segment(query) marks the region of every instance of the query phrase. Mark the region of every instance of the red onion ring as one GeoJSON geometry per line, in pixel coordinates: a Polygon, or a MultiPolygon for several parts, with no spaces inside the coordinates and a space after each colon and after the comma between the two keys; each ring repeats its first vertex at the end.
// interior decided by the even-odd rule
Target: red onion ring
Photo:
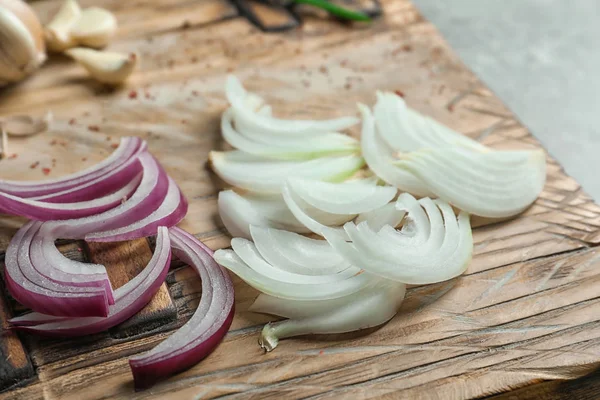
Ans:
{"type": "Polygon", "coordinates": [[[212,256],[212,251],[191,235],[176,227],[169,229],[173,251],[180,259],[196,269],[202,280],[202,294],[199,306],[192,318],[181,328],[172,335],[149,352],[132,358],[129,362],[132,370],[136,388],[144,388],[150,386],[160,379],[186,369],[194,365],[211,353],[225,335],[233,319],[234,311],[234,297],[233,284],[227,272],[215,262],[212,256]]]}
{"type": "Polygon", "coordinates": [[[104,287],[81,287],[61,285],[48,279],[36,270],[29,257],[30,242],[42,223],[32,221],[23,226],[12,239],[8,247],[5,258],[5,275],[7,288],[15,299],[22,304],[32,309],[45,314],[65,316],[106,316],[108,312],[108,299],[104,287]]]}
{"type": "Polygon", "coordinates": [[[159,208],[146,217],[125,227],[107,231],[100,232],[96,232],[86,235],[85,240],[98,242],[121,241],[130,240],[142,237],[150,236],[155,234],[157,227],[162,226],[170,227],[175,225],[180,222],[187,213],[188,205],[187,201],[173,179],[169,177],[168,190],[163,202],[159,208]]]}
{"type": "Polygon", "coordinates": [[[15,318],[9,321],[17,329],[46,336],[61,337],[69,337],[87,335],[106,330],[126,320],[143,308],[152,298],[166,278],[170,264],[171,256],[169,235],[166,227],[159,227],[158,231],[155,251],[152,258],[144,270],[134,278],[115,291],[115,304],[110,306],[107,317],[65,318],[56,317],[34,313],[15,318]]]}
{"type": "MultiPolygon", "coordinates": [[[[20,181],[0,180],[0,192],[24,198],[28,198],[48,195],[54,193],[61,192],[99,177],[117,167],[129,159],[141,149],[145,149],[146,145],[144,141],[137,137],[123,137],[118,148],[107,158],[99,163],[91,167],[70,175],[51,180],[24,182],[20,181]]],[[[88,200],[94,197],[90,197],[82,200],[88,200]]]]}

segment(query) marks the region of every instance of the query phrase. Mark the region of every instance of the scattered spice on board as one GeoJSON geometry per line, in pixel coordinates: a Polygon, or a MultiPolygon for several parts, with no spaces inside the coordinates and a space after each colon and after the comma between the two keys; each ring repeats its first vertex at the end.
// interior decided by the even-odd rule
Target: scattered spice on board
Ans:
{"type": "Polygon", "coordinates": [[[137,99],[138,95],[138,92],[135,90],[131,90],[128,95],[129,99],[137,99]]]}
{"type": "Polygon", "coordinates": [[[192,95],[194,96],[198,96],[199,94],[200,93],[196,90],[192,90],[192,95]]]}
{"type": "Polygon", "coordinates": [[[46,167],[47,168],[42,168],[42,171],[44,175],[49,175],[51,171],[51,169],[46,167]]]}
{"type": "Polygon", "coordinates": [[[327,74],[328,72],[328,68],[325,66],[321,66],[319,69],[320,72],[324,74],[327,74]]]}
{"type": "Polygon", "coordinates": [[[403,98],[405,97],[405,95],[402,91],[398,90],[395,90],[394,93],[400,97],[403,98]]]}
{"type": "Polygon", "coordinates": [[[411,52],[413,49],[411,45],[410,44],[406,44],[402,46],[402,50],[406,52],[411,52]]]}
{"type": "Polygon", "coordinates": [[[14,153],[7,158],[9,159],[14,159],[18,157],[18,154],[16,153],[14,153]]]}
{"type": "Polygon", "coordinates": [[[99,126],[95,125],[89,125],[88,128],[89,131],[98,132],[99,132],[100,129],[99,126]]]}
{"type": "Polygon", "coordinates": [[[118,144],[117,143],[113,143],[112,145],[111,143],[111,147],[114,149],[118,148],[118,144]]]}
{"type": "Polygon", "coordinates": [[[82,161],[83,162],[87,161],[87,157],[84,157],[81,159],[82,161]]]}
{"type": "Polygon", "coordinates": [[[31,170],[32,169],[38,168],[36,167],[39,166],[40,162],[38,161],[35,162],[30,165],[31,170]]]}
{"type": "Polygon", "coordinates": [[[69,125],[74,125],[76,123],[76,119],[75,118],[71,118],[69,121],[69,125]]]}

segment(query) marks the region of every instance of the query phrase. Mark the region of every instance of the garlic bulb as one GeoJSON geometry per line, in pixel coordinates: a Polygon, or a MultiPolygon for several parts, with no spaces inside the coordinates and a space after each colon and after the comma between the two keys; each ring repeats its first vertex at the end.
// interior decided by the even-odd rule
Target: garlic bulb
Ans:
{"type": "Polygon", "coordinates": [[[7,83],[19,81],[36,69],[44,62],[46,58],[42,27],[35,13],[27,4],[20,0],[0,0],[0,86],[7,83]]]}
{"type": "Polygon", "coordinates": [[[77,47],[67,50],[65,53],[83,66],[94,79],[102,83],[117,85],[123,83],[131,74],[135,68],[137,61],[137,57],[135,53],[127,54],[112,52],[103,52],[91,49],[77,47]]]}

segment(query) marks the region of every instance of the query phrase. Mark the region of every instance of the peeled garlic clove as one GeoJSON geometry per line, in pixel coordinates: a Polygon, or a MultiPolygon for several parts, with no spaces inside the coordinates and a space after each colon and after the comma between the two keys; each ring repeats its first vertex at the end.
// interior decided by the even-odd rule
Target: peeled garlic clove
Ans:
{"type": "Polygon", "coordinates": [[[117,23],[115,16],[110,12],[104,9],[96,7],[92,7],[83,10],[79,19],[73,27],[71,31],[71,36],[78,44],[95,48],[101,48],[105,47],[116,33],[117,23]]]}
{"type": "Polygon", "coordinates": [[[103,83],[116,85],[125,81],[131,74],[135,68],[137,61],[137,57],[135,53],[126,54],[111,52],[103,52],[91,49],[77,47],[68,50],[64,53],[73,58],[83,66],[95,80],[103,83]]]}
{"type": "Polygon", "coordinates": [[[37,68],[45,61],[46,57],[41,24],[32,9],[25,3],[19,0],[0,0],[0,86],[20,80],[37,68]]]}
{"type": "Polygon", "coordinates": [[[57,52],[61,52],[76,45],[76,43],[71,35],[71,31],[81,16],[81,8],[75,0],[65,0],[65,1],[53,19],[46,27],[45,34],[48,47],[51,51],[57,52]]]}
{"type": "Polygon", "coordinates": [[[6,118],[1,120],[0,123],[2,129],[12,136],[26,136],[38,134],[47,130],[53,118],[52,112],[49,112],[41,118],[27,115],[19,115],[6,118]]]}

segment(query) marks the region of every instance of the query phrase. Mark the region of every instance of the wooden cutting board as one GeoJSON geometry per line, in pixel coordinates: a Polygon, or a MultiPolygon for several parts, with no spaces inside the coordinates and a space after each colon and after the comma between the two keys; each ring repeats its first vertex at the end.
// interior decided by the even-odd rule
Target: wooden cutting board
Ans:
{"type": "MultiPolygon", "coordinates": [[[[381,328],[367,333],[285,340],[273,353],[263,354],[256,341],[266,317],[246,312],[257,293],[235,277],[236,315],[230,331],[218,349],[199,365],[143,392],[134,393],[127,357],[155,346],[189,318],[198,304],[201,286],[198,277],[186,266],[174,265],[165,285],[141,315],[110,331],[76,340],[49,340],[7,331],[5,319],[24,312],[6,293],[0,304],[2,334],[0,341],[0,399],[200,399],[224,396],[247,398],[473,398],[504,392],[543,381],[570,380],[588,373],[600,363],[600,255],[595,248],[600,240],[600,207],[549,157],[547,186],[537,202],[521,216],[510,221],[481,226],[474,230],[475,257],[464,276],[441,284],[411,288],[398,316],[381,328]]],[[[33,78],[0,92],[0,115],[19,113],[41,115],[50,109],[56,117],[50,132],[9,143],[16,157],[0,161],[0,177],[16,179],[42,179],[76,171],[106,157],[121,136],[136,135],[148,140],[149,147],[181,187],[191,204],[183,226],[214,249],[227,246],[230,240],[216,214],[216,195],[222,184],[205,168],[208,150],[223,147],[218,128],[220,114],[227,105],[222,91],[226,73],[235,72],[250,89],[266,97],[281,116],[322,118],[356,113],[355,102],[373,103],[376,90],[398,90],[412,107],[496,148],[535,148],[541,146],[509,110],[461,63],[433,27],[405,0],[383,0],[386,16],[369,28],[352,29],[330,21],[309,18],[303,28],[280,34],[262,34],[246,22],[228,2],[221,0],[82,0],[83,6],[100,5],[115,11],[121,27],[111,50],[139,52],[142,65],[126,86],[112,91],[88,80],[82,69],[65,58],[53,57],[33,78]]],[[[135,242],[88,246],[81,243],[65,243],[60,247],[72,257],[106,263],[114,285],[121,285],[142,268],[151,255],[151,245],[143,239],[135,242]]],[[[23,221],[18,218],[0,218],[0,254],[23,221]]],[[[61,0],[39,0],[32,4],[46,22],[57,9],[61,0]]]]}

